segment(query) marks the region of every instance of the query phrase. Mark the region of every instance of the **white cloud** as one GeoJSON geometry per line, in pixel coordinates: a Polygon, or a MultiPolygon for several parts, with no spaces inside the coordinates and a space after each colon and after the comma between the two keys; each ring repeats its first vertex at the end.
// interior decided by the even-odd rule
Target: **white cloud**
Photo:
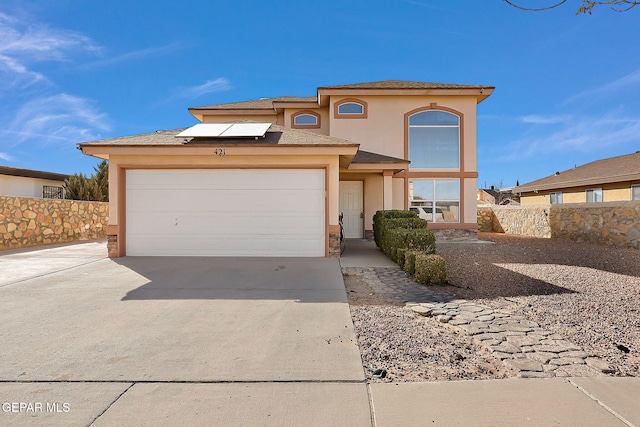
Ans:
{"type": "Polygon", "coordinates": [[[93,61],[83,65],[82,68],[87,69],[106,66],[112,66],[120,63],[148,58],[176,50],[181,46],[177,43],[173,43],[162,46],[151,47],[135,51],[128,52],[115,56],[93,61]]]}
{"type": "Polygon", "coordinates": [[[182,98],[186,98],[191,99],[199,97],[211,93],[229,90],[231,89],[231,85],[229,81],[225,78],[221,77],[213,80],[209,80],[203,84],[182,89],[179,95],[182,98]]]}
{"type": "Polygon", "coordinates": [[[5,82],[4,89],[19,85],[27,85],[48,80],[42,73],[30,69],[32,64],[50,61],[66,61],[80,52],[96,52],[101,49],[88,37],[77,32],[67,30],[51,28],[42,24],[32,24],[21,21],[4,13],[0,13],[0,63],[0,74],[5,82]]]}
{"type": "Polygon", "coordinates": [[[505,160],[522,160],[539,156],[545,156],[562,154],[573,155],[577,152],[588,153],[595,153],[611,147],[619,147],[636,142],[640,133],[640,118],[632,118],[621,117],[618,112],[611,112],[606,115],[594,117],[588,116],[576,118],[567,121],[555,122],[556,126],[549,132],[546,126],[544,133],[538,128],[530,130],[530,134],[517,140],[510,144],[506,154],[501,157],[505,160]]]}
{"type": "Polygon", "coordinates": [[[0,152],[0,159],[10,162],[14,161],[14,158],[8,154],[6,153],[0,152]]]}
{"type": "Polygon", "coordinates": [[[531,124],[555,124],[567,122],[571,120],[571,116],[565,115],[526,115],[528,116],[523,116],[519,118],[521,122],[531,124]]]}
{"type": "Polygon", "coordinates": [[[223,77],[220,77],[215,79],[206,81],[206,82],[200,85],[180,88],[174,91],[173,95],[167,97],[157,104],[161,105],[181,99],[189,99],[187,100],[195,99],[208,94],[230,90],[233,88],[229,80],[223,77]]]}
{"type": "Polygon", "coordinates": [[[598,97],[620,91],[624,89],[636,88],[640,87],[640,68],[624,76],[613,81],[592,89],[589,89],[575,95],[566,100],[563,104],[568,104],[585,99],[590,98],[598,97]]]}
{"type": "Polygon", "coordinates": [[[15,146],[20,145],[28,141],[36,146],[41,146],[53,143],[74,144],[100,138],[100,132],[106,131],[110,128],[106,114],[99,112],[87,99],[65,94],[60,94],[47,97],[32,99],[21,106],[16,113],[13,121],[0,130],[3,140],[8,141],[8,146],[15,146]]]}

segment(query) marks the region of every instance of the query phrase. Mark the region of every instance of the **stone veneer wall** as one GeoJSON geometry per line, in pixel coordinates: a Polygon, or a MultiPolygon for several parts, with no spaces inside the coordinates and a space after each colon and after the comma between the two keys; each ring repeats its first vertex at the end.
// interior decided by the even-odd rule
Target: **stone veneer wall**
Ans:
{"type": "Polygon", "coordinates": [[[502,206],[478,207],[478,219],[479,231],[494,232],[534,237],[548,238],[552,237],[581,242],[588,242],[608,245],[640,248],[640,202],[636,201],[626,202],[585,203],[549,205],[517,206],[502,206]]]}
{"type": "Polygon", "coordinates": [[[58,243],[80,240],[88,240],[106,237],[106,225],[108,221],[109,204],[104,202],[91,202],[71,200],[62,200],[0,196],[0,249],[18,248],[45,244],[58,243]]]}

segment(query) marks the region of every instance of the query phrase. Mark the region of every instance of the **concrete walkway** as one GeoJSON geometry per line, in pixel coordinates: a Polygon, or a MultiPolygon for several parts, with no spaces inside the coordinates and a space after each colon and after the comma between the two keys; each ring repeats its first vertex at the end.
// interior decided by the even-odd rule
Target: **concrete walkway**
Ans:
{"type": "MultiPolygon", "coordinates": [[[[567,378],[366,385],[337,260],[324,259],[238,258],[130,258],[108,260],[103,242],[77,245],[16,252],[0,252],[0,419],[0,426],[89,425],[93,426],[134,425],[152,426],[199,425],[330,426],[515,425],[640,425],[640,378],[567,378]]],[[[388,268],[390,262],[368,241],[349,242],[341,265],[388,268]]]]}

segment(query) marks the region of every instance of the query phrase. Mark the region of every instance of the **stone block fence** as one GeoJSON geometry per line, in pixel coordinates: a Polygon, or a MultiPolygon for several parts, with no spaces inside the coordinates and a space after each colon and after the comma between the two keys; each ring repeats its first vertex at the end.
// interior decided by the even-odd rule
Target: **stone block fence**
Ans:
{"type": "Polygon", "coordinates": [[[71,200],[62,200],[0,196],[0,249],[8,249],[55,243],[106,238],[106,225],[108,221],[109,204],[105,202],[91,202],[71,200]]]}
{"type": "Polygon", "coordinates": [[[560,238],[580,242],[587,242],[615,246],[640,248],[640,202],[636,201],[624,202],[585,203],[523,206],[494,206],[478,208],[478,221],[479,231],[504,233],[514,235],[545,238],[560,238]]]}

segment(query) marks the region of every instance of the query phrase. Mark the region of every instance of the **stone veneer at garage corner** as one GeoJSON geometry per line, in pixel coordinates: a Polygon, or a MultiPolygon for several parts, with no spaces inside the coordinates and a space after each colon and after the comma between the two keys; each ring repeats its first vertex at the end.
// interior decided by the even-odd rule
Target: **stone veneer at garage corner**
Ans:
{"type": "Polygon", "coordinates": [[[108,220],[109,204],[105,202],[92,202],[72,200],[62,200],[0,196],[0,249],[19,248],[47,244],[68,242],[73,241],[106,238],[106,224],[108,220]]]}

